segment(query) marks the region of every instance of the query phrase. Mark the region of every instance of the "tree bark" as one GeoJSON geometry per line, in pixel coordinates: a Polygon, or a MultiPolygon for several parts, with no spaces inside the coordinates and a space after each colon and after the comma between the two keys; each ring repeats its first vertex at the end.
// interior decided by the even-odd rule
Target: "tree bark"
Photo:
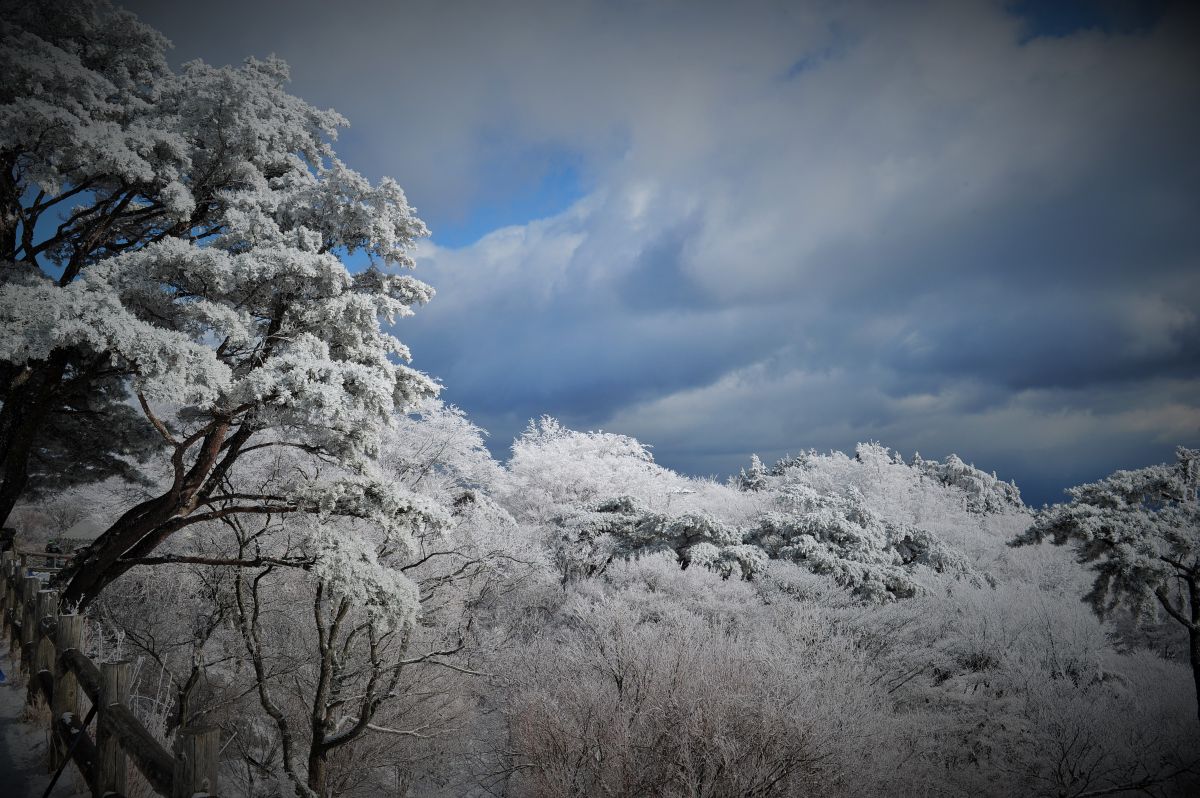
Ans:
{"type": "Polygon", "coordinates": [[[1191,623],[1187,625],[1189,633],[1190,662],[1192,669],[1197,701],[1197,715],[1200,720],[1200,575],[1194,567],[1186,577],[1191,623]]]}
{"type": "Polygon", "coordinates": [[[0,155],[0,261],[12,262],[15,258],[16,244],[16,232],[21,220],[21,209],[20,202],[21,188],[14,172],[16,164],[16,153],[9,151],[0,155]]]}
{"type": "Polygon", "coordinates": [[[327,754],[314,742],[311,748],[308,763],[308,780],[307,784],[310,790],[318,796],[325,798],[327,786],[327,754]]]}
{"type": "Polygon", "coordinates": [[[1197,714],[1199,720],[1200,718],[1200,629],[1194,627],[1189,629],[1190,659],[1197,696],[1197,714]]]}
{"type": "Polygon", "coordinates": [[[119,519],[79,554],[68,568],[60,573],[58,579],[63,584],[62,599],[64,606],[85,606],[108,584],[127,569],[128,565],[117,573],[118,561],[125,552],[174,516],[180,505],[179,496],[172,491],[137,505],[119,519]]]}
{"type": "Polygon", "coordinates": [[[126,553],[142,558],[185,524],[171,522],[183,519],[194,510],[197,497],[201,495],[215,469],[219,469],[218,457],[230,427],[229,421],[216,424],[202,439],[196,461],[186,472],[182,471],[183,450],[177,451],[176,462],[180,465],[174,485],[162,495],[139,504],[129,510],[74,559],[71,565],[58,575],[60,583],[65,582],[62,597],[64,606],[86,606],[105,587],[134,566],[134,562],[120,562],[126,553]]]}
{"type": "Polygon", "coordinates": [[[28,484],[28,467],[38,436],[52,408],[55,392],[61,383],[66,369],[67,357],[66,352],[57,352],[44,363],[24,369],[5,387],[3,407],[0,411],[0,449],[3,453],[0,463],[0,526],[4,525],[28,484]]]}

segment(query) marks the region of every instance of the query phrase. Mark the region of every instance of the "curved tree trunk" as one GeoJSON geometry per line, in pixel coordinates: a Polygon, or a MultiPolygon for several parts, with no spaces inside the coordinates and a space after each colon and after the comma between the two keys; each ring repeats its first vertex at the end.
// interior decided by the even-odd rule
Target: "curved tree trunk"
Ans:
{"type": "Polygon", "coordinates": [[[219,463],[218,459],[231,424],[226,421],[214,425],[201,441],[200,450],[193,465],[185,473],[182,469],[183,447],[176,451],[177,474],[172,487],[159,496],[136,505],[128,511],[77,556],[70,566],[59,574],[58,581],[65,584],[60,601],[67,607],[85,607],[106,586],[134,566],[121,560],[125,557],[139,557],[147,555],[179,529],[187,525],[187,518],[195,509],[198,499],[204,496],[215,472],[223,472],[237,455],[240,446],[250,434],[249,428],[243,428],[230,440],[231,445],[219,463]]]}
{"type": "Polygon", "coordinates": [[[86,606],[105,587],[129,568],[118,562],[122,556],[172,518],[181,509],[178,494],[168,493],[137,505],[120,518],[76,557],[69,567],[60,573],[58,578],[65,586],[62,591],[61,602],[63,606],[73,608],[86,606]]]}

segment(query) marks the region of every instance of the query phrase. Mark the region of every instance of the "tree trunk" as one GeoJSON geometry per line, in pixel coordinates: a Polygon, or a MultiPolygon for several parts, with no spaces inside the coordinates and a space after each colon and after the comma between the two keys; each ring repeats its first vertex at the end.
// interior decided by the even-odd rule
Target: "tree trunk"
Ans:
{"type": "Polygon", "coordinates": [[[38,436],[52,407],[55,391],[61,383],[67,364],[66,352],[57,352],[46,362],[17,375],[6,388],[3,407],[0,411],[0,476],[0,526],[6,524],[9,516],[27,487],[29,461],[36,445],[38,436]]]}
{"type": "Polygon", "coordinates": [[[58,582],[65,583],[62,589],[62,600],[64,607],[85,606],[108,584],[129,567],[121,568],[117,561],[131,548],[175,515],[180,506],[179,496],[171,491],[161,496],[141,503],[127,512],[79,554],[67,568],[58,575],[58,582]]]}
{"type": "Polygon", "coordinates": [[[1200,628],[1193,626],[1189,631],[1190,655],[1190,662],[1193,673],[1193,678],[1197,696],[1197,715],[1200,720],[1200,628]]]}
{"type": "MultiPolygon", "coordinates": [[[[62,595],[64,606],[85,606],[98,595],[101,590],[134,566],[118,561],[126,555],[138,557],[147,555],[185,524],[174,521],[184,518],[194,510],[197,497],[203,495],[205,485],[216,469],[219,473],[218,457],[230,427],[229,422],[220,422],[203,439],[195,462],[166,492],[129,510],[77,557],[68,568],[59,574],[58,581],[65,584],[62,595]]],[[[236,451],[248,434],[243,427],[225,458],[236,457],[236,451]]]]}
{"type": "Polygon", "coordinates": [[[1191,623],[1185,625],[1189,633],[1189,651],[1197,702],[1197,715],[1200,720],[1200,575],[1194,569],[1184,578],[1188,589],[1188,601],[1190,613],[1191,623]]]}
{"type": "Polygon", "coordinates": [[[20,202],[21,188],[14,174],[14,168],[16,164],[16,154],[10,151],[0,156],[0,261],[10,262],[15,260],[17,237],[17,229],[21,221],[21,207],[20,202]]]}
{"type": "Polygon", "coordinates": [[[308,786],[311,791],[321,798],[325,798],[327,786],[327,753],[321,749],[319,742],[314,741],[310,749],[308,764],[308,786]]]}

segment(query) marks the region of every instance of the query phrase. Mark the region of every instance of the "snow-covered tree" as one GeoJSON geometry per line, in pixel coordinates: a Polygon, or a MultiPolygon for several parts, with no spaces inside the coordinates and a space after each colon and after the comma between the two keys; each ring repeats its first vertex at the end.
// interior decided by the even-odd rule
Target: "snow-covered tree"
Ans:
{"type": "MultiPolygon", "coordinates": [[[[517,583],[531,566],[505,547],[512,522],[478,487],[463,491],[451,472],[413,482],[407,500],[430,521],[423,529],[397,529],[332,512],[227,516],[191,525],[137,564],[155,566],[136,569],[101,594],[91,615],[169,668],[187,714],[180,723],[200,717],[220,725],[253,769],[249,781],[270,784],[272,794],[375,794],[399,772],[421,784],[431,771],[454,769],[436,761],[457,750],[459,726],[473,721],[471,657],[478,656],[471,631],[480,605],[497,585],[517,583]],[[140,612],[146,594],[162,597],[155,613],[140,612]],[[194,618],[206,619],[202,635],[189,635],[194,618]],[[177,593],[162,585],[182,580],[189,588],[177,593]],[[194,650],[209,664],[196,672],[194,650]]],[[[384,436],[383,448],[398,464],[431,463],[430,440],[448,444],[437,457],[450,464],[472,453],[470,430],[458,413],[431,405],[419,417],[408,417],[384,436]],[[425,418],[433,429],[419,430],[425,418]]],[[[268,447],[245,454],[229,480],[229,490],[244,493],[286,493],[297,469],[312,469],[312,458],[292,447],[268,447]]],[[[327,465],[312,481],[336,484],[349,476],[327,465]]]]}
{"type": "Polygon", "coordinates": [[[950,454],[942,462],[923,460],[918,455],[914,457],[912,467],[943,485],[956,488],[963,492],[968,509],[978,513],[997,513],[1022,509],[1024,507],[1019,490],[1014,482],[1005,482],[999,479],[994,472],[988,473],[967,464],[955,454],[950,454]]]}
{"type": "Polygon", "coordinates": [[[517,796],[653,795],[676,796],[892,795],[909,793],[891,783],[906,752],[906,728],[890,719],[887,695],[870,659],[855,651],[834,625],[801,618],[811,608],[791,600],[768,606],[759,600],[753,583],[724,579],[697,567],[681,571],[669,556],[613,564],[606,581],[577,582],[558,592],[559,605],[534,613],[519,609],[525,625],[497,654],[498,708],[505,716],[503,747],[513,763],[503,794],[517,796]]]}
{"type": "Polygon", "coordinates": [[[424,523],[417,507],[375,475],[371,465],[394,414],[437,392],[433,381],[399,362],[409,351],[383,326],[431,298],[431,288],[395,270],[413,266],[408,249],[426,230],[392,180],[373,185],[338,160],[331,144],[344,119],[286,93],[287,66],[276,58],[220,68],[193,61],[177,74],[165,67],[163,37],[100,0],[6,6],[3,51],[6,84],[0,136],[5,162],[0,311],[0,357],[8,374],[2,431],[19,445],[7,447],[5,479],[22,477],[28,457],[64,391],[112,376],[125,380],[143,422],[157,432],[168,469],[159,494],[126,510],[66,573],[65,601],[85,601],[181,528],[230,515],[321,511],[373,517],[387,524],[424,523]],[[265,447],[289,447],[340,466],[348,476],[319,485],[301,468],[286,492],[232,493],[226,487],[243,454],[265,447]],[[365,253],[371,265],[352,274],[340,258],[365,253]]]}
{"type": "Polygon", "coordinates": [[[391,477],[415,490],[442,498],[457,498],[464,490],[483,489],[490,492],[497,489],[502,479],[502,468],[492,457],[485,444],[487,433],[472,423],[461,409],[446,405],[437,400],[424,401],[410,413],[396,418],[395,428],[387,438],[380,456],[380,462],[391,477]]]}
{"type": "Polygon", "coordinates": [[[769,485],[772,479],[786,484],[801,482],[826,493],[833,493],[850,486],[855,487],[881,509],[896,514],[934,504],[941,504],[950,496],[967,511],[978,514],[1022,513],[1025,509],[1016,485],[967,464],[955,454],[950,454],[942,461],[925,460],[917,453],[907,465],[899,454],[876,442],[858,443],[852,458],[839,451],[822,454],[812,450],[779,461],[763,476],[769,485]],[[945,488],[940,498],[929,488],[945,488]]]}
{"type": "Polygon", "coordinates": [[[694,565],[720,573],[724,577],[737,576],[749,580],[764,570],[767,556],[760,548],[743,545],[741,531],[724,523],[708,512],[671,515],[649,511],[629,496],[624,496],[596,503],[587,509],[568,513],[555,519],[558,538],[554,546],[554,556],[565,581],[601,574],[614,559],[669,554],[683,569],[694,565]]]}
{"type": "MultiPolygon", "coordinates": [[[[64,345],[37,357],[10,352],[16,319],[4,318],[24,298],[12,283],[67,285],[95,260],[187,227],[178,209],[168,209],[163,197],[189,177],[198,196],[211,199],[218,186],[181,170],[181,150],[205,145],[199,138],[187,144],[181,131],[161,122],[153,107],[169,74],[164,56],[166,40],[125,12],[94,2],[26,2],[6,0],[0,4],[0,70],[5,76],[0,92],[0,326],[4,340],[0,369],[0,522],[6,519],[26,488],[48,490],[114,475],[132,476],[129,459],[144,456],[153,444],[153,431],[126,402],[121,372],[108,359],[64,345]]],[[[208,213],[203,202],[191,212],[198,221],[208,213]]]]}
{"type": "Polygon", "coordinates": [[[544,416],[530,424],[514,442],[508,468],[507,501],[516,515],[525,520],[544,520],[546,516],[559,514],[566,508],[582,509],[596,502],[626,496],[655,507],[666,503],[672,493],[677,493],[687,486],[687,479],[655,463],[648,447],[630,436],[601,432],[582,432],[569,429],[552,417],[544,416]]]}
{"type": "Polygon", "coordinates": [[[1085,598],[1101,616],[1123,606],[1137,614],[1160,609],[1188,631],[1190,659],[1197,689],[1197,706],[1200,713],[1200,496],[1200,450],[1179,447],[1175,464],[1164,464],[1131,471],[1120,470],[1102,480],[1068,489],[1071,501],[1042,509],[1028,530],[1012,542],[1019,546],[1050,540],[1057,545],[1072,544],[1080,561],[1089,564],[1096,574],[1092,590],[1085,598]]]}
{"type": "Polygon", "coordinates": [[[745,491],[757,491],[762,490],[767,486],[766,469],[758,455],[752,454],[749,468],[743,468],[733,481],[738,488],[745,491]]]}
{"type": "Polygon", "coordinates": [[[802,485],[795,485],[778,498],[778,510],[764,514],[756,526],[745,535],[746,541],[760,547],[772,558],[792,561],[818,574],[829,576],[838,584],[865,600],[878,603],[914,596],[926,590],[921,574],[931,571],[967,578],[979,586],[985,579],[963,555],[927,531],[913,525],[888,520],[866,506],[860,493],[853,488],[845,495],[821,494],[802,485]]]}

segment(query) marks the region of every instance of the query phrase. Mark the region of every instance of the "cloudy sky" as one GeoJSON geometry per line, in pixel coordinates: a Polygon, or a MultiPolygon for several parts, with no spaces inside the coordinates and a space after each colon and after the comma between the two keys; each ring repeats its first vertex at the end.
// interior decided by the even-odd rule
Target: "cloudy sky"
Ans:
{"type": "Polygon", "coordinates": [[[632,2],[271,2],[211,0],[205,3],[126,3],[175,42],[175,59],[229,63],[274,52],[292,64],[294,93],[352,119],[339,147],[345,161],[373,178],[395,176],[434,232],[421,249],[417,274],[439,290],[436,300],[399,328],[419,367],[445,382],[445,396],[488,430],[499,455],[530,418],[546,412],[577,428],[627,433],[651,445],[659,462],[692,474],[729,474],[756,452],[767,460],[806,448],[851,450],[862,439],[935,458],[952,452],[1017,482],[1032,503],[1056,499],[1065,485],[1169,458],[1176,443],[1200,445],[1200,23],[1184,4],[1113,2],[632,2]]]}

